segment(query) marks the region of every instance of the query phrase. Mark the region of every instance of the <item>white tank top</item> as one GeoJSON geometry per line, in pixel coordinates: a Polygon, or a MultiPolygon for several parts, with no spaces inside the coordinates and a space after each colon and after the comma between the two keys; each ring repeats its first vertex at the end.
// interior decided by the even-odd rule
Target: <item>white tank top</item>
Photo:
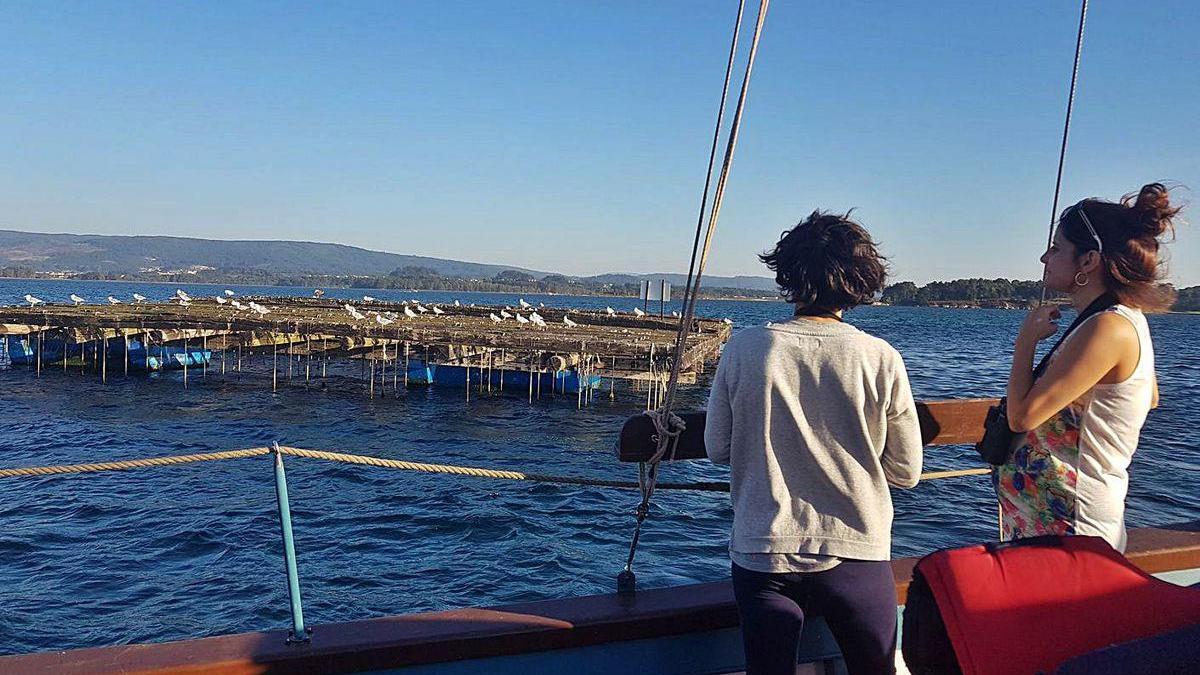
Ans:
{"type": "Polygon", "coordinates": [[[1126,539],[1124,512],[1129,480],[1128,469],[1138,444],[1140,432],[1151,407],[1155,383],[1154,354],[1147,321],[1141,311],[1122,305],[1117,305],[1105,311],[1120,315],[1130,321],[1136,331],[1140,348],[1139,360],[1132,374],[1122,382],[1110,384],[1097,384],[1082,398],[1083,408],[1080,420],[1075,530],[1077,534],[1101,536],[1121,552],[1125,549],[1126,539]]]}

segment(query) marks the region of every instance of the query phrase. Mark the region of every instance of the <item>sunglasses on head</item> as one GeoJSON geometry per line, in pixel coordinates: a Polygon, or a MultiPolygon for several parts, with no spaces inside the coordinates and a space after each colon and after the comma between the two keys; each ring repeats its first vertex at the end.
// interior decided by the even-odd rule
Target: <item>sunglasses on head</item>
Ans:
{"type": "Polygon", "coordinates": [[[1083,208],[1084,201],[1081,201],[1073,206],[1074,211],[1079,214],[1080,218],[1096,243],[1098,252],[1103,256],[1103,243],[1096,230],[1093,226],[1083,208]]]}

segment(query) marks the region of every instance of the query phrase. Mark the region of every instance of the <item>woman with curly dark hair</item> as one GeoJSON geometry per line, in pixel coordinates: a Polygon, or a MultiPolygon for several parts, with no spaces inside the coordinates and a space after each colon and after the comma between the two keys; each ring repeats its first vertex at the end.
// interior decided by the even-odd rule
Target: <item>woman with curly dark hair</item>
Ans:
{"type": "Polygon", "coordinates": [[[915,406],[902,359],[891,345],[842,321],[843,311],[871,301],[885,284],[886,266],[867,231],[847,215],[816,212],[787,232],[762,260],[774,271],[783,296],[796,306],[792,320],[741,330],[726,345],[712,386],[705,433],[706,452],[714,462],[730,464],[734,516],[730,546],[733,583],[741,620],[748,674],[795,673],[797,645],[807,613],[822,614],[839,644],[849,673],[893,673],[897,600],[890,563],[890,536],[893,512],[889,486],[914,487],[921,473],[922,447],[915,406]]]}
{"type": "Polygon", "coordinates": [[[1021,445],[994,473],[994,484],[1001,508],[1002,537],[1008,539],[1048,534],[1082,534],[1100,536],[1120,551],[1125,548],[1124,503],[1128,487],[1128,469],[1149,410],[1157,404],[1154,352],[1144,312],[1164,311],[1172,304],[1173,291],[1161,283],[1160,244],[1180,208],[1171,206],[1168,191],[1161,183],[1151,183],[1116,203],[1088,198],[1062,211],[1049,249],[1043,256],[1046,287],[1067,294],[1080,316],[1038,369],[1032,363],[1037,343],[1057,332],[1058,308],[1050,304],[1030,311],[1016,340],[1007,396],[1009,427],[1018,434],[1021,445]]]}

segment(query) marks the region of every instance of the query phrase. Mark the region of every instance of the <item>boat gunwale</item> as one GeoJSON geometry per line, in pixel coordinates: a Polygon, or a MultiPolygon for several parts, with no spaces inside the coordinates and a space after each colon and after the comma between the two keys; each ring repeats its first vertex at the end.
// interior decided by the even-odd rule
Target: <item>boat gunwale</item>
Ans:
{"type": "MultiPolygon", "coordinates": [[[[220,671],[230,673],[338,673],[432,664],[592,646],[623,641],[658,638],[737,627],[738,619],[731,585],[727,580],[639,591],[633,595],[602,594],[483,608],[472,608],[375,618],[316,626],[310,644],[288,644],[286,630],[225,635],[163,643],[111,646],[0,657],[0,670],[5,672],[106,673],[154,672],[179,674],[220,671]]],[[[1175,525],[1130,529],[1127,558],[1148,574],[1200,568],[1200,520],[1175,525]]],[[[917,557],[892,560],[898,597],[903,604],[917,557]]]]}

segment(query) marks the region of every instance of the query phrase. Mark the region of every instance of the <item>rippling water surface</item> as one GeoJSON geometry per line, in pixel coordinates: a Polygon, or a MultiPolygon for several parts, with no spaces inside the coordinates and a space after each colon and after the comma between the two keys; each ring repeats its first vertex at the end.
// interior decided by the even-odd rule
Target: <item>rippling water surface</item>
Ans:
{"type": "MultiPolygon", "coordinates": [[[[56,477],[0,479],[0,653],[177,639],[285,627],[288,614],[271,465],[265,457],[144,470],[56,477]]],[[[473,397],[469,403],[455,390],[416,388],[372,400],[364,395],[350,366],[328,390],[305,390],[301,379],[272,394],[269,375],[191,377],[186,390],[180,373],[108,379],[46,367],[38,380],[28,369],[0,370],[0,467],[74,463],[262,446],[271,442],[412,460],[630,480],[635,469],[616,464],[611,445],[622,421],[642,408],[633,392],[578,412],[574,400],[473,397]]],[[[312,623],[611,591],[627,550],[636,493],[628,491],[427,475],[290,458],[287,466],[306,617],[312,623]]],[[[1200,497],[1194,487],[1199,462],[1192,434],[1200,401],[1200,316],[1151,316],[1163,403],[1150,417],[1133,465],[1128,517],[1132,526],[1200,518],[1200,497]]],[[[1020,311],[862,308],[847,315],[850,322],[893,343],[904,355],[918,398],[1000,395],[1020,311]]],[[[713,580],[727,575],[726,541],[731,512],[725,494],[659,492],[637,559],[639,581],[649,587],[713,580]]],[[[926,483],[896,496],[895,556],[994,537],[995,508],[986,479],[968,478],[926,483]]],[[[53,302],[74,291],[96,302],[109,294],[166,298],[175,285],[0,280],[0,304],[15,304],[28,292],[53,302]]],[[[786,318],[789,306],[773,302],[702,302],[703,315],[733,318],[736,328],[786,318]]],[[[368,291],[380,299],[514,303],[516,296],[368,291]]],[[[724,480],[726,470],[701,461],[664,468],[664,480],[724,480]]],[[[970,448],[934,448],[926,456],[927,469],[973,465],[970,448]]],[[[524,296],[554,306],[633,308],[634,300],[524,296]]],[[[240,292],[274,295],[307,294],[307,289],[234,287],[240,292]]],[[[193,295],[214,295],[212,286],[182,286],[193,295]]],[[[686,392],[688,406],[703,401],[703,389],[686,392]]],[[[329,296],[355,298],[362,292],[333,290],[329,296]]]]}

